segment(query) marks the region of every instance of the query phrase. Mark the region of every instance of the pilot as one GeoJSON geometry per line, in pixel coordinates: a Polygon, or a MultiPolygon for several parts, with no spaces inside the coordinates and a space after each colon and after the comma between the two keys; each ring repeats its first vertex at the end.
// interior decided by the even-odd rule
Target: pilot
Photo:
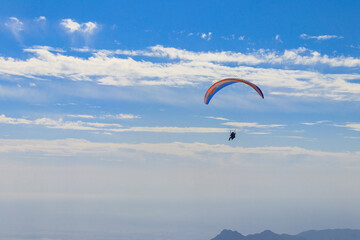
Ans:
{"type": "Polygon", "coordinates": [[[236,134],[235,131],[232,131],[230,134],[229,141],[234,139],[236,134]]]}

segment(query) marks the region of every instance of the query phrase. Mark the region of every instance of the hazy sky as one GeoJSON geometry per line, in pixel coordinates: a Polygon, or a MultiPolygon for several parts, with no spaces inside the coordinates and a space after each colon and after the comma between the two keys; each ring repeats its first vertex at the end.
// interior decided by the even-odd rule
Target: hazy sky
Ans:
{"type": "Polygon", "coordinates": [[[310,229],[341,228],[360,228],[360,1],[354,1],[147,1],[0,1],[0,239],[64,239],[191,240],[210,239],[226,227],[247,234],[270,229],[276,232],[296,233],[310,229]],[[227,77],[243,78],[257,84],[266,96],[262,100],[254,90],[243,84],[234,84],[217,93],[207,106],[203,101],[205,93],[212,83],[227,77]],[[228,142],[229,129],[237,129],[237,139],[228,142]]]}

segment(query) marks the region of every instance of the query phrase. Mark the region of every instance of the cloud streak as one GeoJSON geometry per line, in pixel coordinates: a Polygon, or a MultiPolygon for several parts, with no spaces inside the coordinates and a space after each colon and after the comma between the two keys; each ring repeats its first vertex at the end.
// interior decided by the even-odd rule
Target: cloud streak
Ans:
{"type": "Polygon", "coordinates": [[[138,119],[142,118],[138,115],[130,114],[120,113],[118,114],[112,115],[110,114],[102,115],[98,117],[97,116],[82,114],[84,115],[75,114],[71,114],[67,115],[67,117],[76,118],[93,119],[99,118],[102,119],[114,119],[123,120],[127,119],[128,120],[134,119],[138,119]]]}
{"type": "MultiPolygon", "coordinates": [[[[21,124],[26,125],[36,125],[45,127],[53,129],[74,130],[98,131],[113,132],[140,132],[163,133],[223,133],[228,131],[228,129],[224,128],[198,127],[177,127],[175,126],[171,127],[167,126],[139,127],[134,127],[124,128],[121,124],[115,123],[88,122],[80,121],[65,121],[61,118],[57,120],[52,119],[48,118],[40,118],[33,120],[22,118],[14,118],[8,117],[3,114],[0,117],[0,124],[6,124],[17,125],[21,124]]],[[[91,119],[94,117],[90,115],[69,115],[67,116],[74,117],[91,119]]],[[[114,115],[115,119],[120,119],[116,117],[118,115],[114,115]]],[[[134,119],[132,118],[121,118],[122,119],[134,119]]],[[[128,115],[127,117],[134,116],[132,115],[128,115]]]]}
{"type": "MultiPolygon", "coordinates": [[[[281,156],[288,160],[290,156],[301,156],[306,155],[311,159],[320,157],[326,159],[332,158],[340,160],[347,159],[347,161],[353,161],[358,160],[360,156],[360,152],[330,152],[313,150],[297,147],[274,147],[270,146],[264,147],[236,147],[220,144],[215,145],[197,142],[191,143],[176,142],[168,143],[139,143],[135,144],[123,143],[105,143],[93,142],[82,139],[67,139],[49,140],[33,139],[29,140],[23,139],[0,139],[0,153],[9,153],[20,152],[25,154],[28,152],[37,152],[49,155],[65,156],[81,154],[94,154],[101,155],[105,153],[115,156],[119,153],[125,150],[133,150],[140,152],[155,154],[161,154],[172,155],[182,157],[195,157],[200,156],[204,153],[217,154],[228,154],[247,155],[251,154],[266,155],[266,159],[270,159],[281,156]]],[[[204,159],[202,157],[198,159],[204,159]]]]}
{"type": "Polygon", "coordinates": [[[104,118],[117,119],[123,120],[128,119],[126,120],[133,119],[138,119],[142,118],[138,115],[130,114],[119,113],[121,114],[111,115],[105,115],[100,118],[104,118]]]}
{"type": "Polygon", "coordinates": [[[324,35],[314,36],[308,35],[304,33],[300,35],[300,38],[307,39],[315,39],[320,41],[332,39],[342,39],[343,37],[344,36],[330,35],[324,35]]]}
{"type": "Polygon", "coordinates": [[[303,48],[285,50],[281,53],[275,51],[262,49],[248,53],[226,51],[216,52],[192,52],[190,51],[157,45],[149,48],[146,50],[138,50],[130,51],[128,50],[102,51],[106,54],[119,54],[133,56],[139,56],[158,57],[191,61],[204,62],[231,63],[254,65],[265,64],[303,65],[323,64],[333,67],[356,67],[360,66],[360,59],[351,57],[330,57],[327,55],[322,55],[318,52],[303,48]]]}
{"type": "Polygon", "coordinates": [[[347,128],[351,130],[360,132],[360,123],[347,123],[345,124],[333,124],[333,126],[340,127],[342,127],[347,128]]]}
{"type": "Polygon", "coordinates": [[[52,119],[48,118],[39,118],[34,120],[30,120],[22,118],[14,118],[8,117],[3,114],[1,115],[0,116],[0,123],[5,124],[10,124],[15,125],[19,124],[34,125],[38,125],[43,126],[47,128],[59,129],[72,130],[83,130],[94,131],[105,130],[110,127],[113,128],[113,127],[117,127],[119,128],[123,126],[121,124],[111,123],[88,122],[78,121],[65,121],[61,118],[57,120],[52,119]]]}
{"type": "Polygon", "coordinates": [[[310,56],[301,55],[307,49],[287,50],[280,56],[272,52],[261,50],[251,54],[247,54],[232,52],[195,52],[172,48],[166,48],[159,45],[146,50],[136,51],[119,50],[115,51],[99,50],[90,50],[92,55],[87,58],[72,56],[50,47],[38,47],[28,48],[23,51],[34,54],[34,56],[24,60],[0,57],[0,75],[17,76],[28,78],[50,78],[69,79],[73,81],[86,81],[109,86],[163,86],[168,87],[191,86],[205,83],[209,84],[215,80],[230,76],[239,76],[255,82],[266,89],[268,94],[285,96],[323,98],[335,100],[351,100],[360,101],[360,85],[354,81],[360,78],[360,74],[327,74],[314,71],[281,69],[252,66],[246,66],[242,64],[256,65],[266,63],[287,65],[286,63],[299,65],[314,64],[327,64],[331,66],[353,67],[360,66],[360,59],[349,57],[336,57],[332,58],[315,52],[310,52],[310,56]],[[134,56],[140,57],[142,56],[158,58],[156,61],[146,60],[134,60],[134,56]],[[226,63],[235,63],[239,65],[230,66],[226,63]]]}
{"type": "Polygon", "coordinates": [[[142,132],[163,133],[223,133],[228,132],[228,128],[221,128],[201,127],[160,127],[156,126],[154,127],[135,127],[125,128],[119,129],[121,128],[115,129],[111,129],[108,131],[117,132],[142,132]]]}
{"type": "Polygon", "coordinates": [[[67,117],[76,118],[81,118],[90,119],[94,119],[97,117],[90,115],[82,115],[71,114],[67,115],[67,117]]]}
{"type": "Polygon", "coordinates": [[[321,121],[311,122],[305,122],[301,123],[304,125],[308,125],[309,126],[321,124],[325,123],[329,123],[331,121],[327,120],[319,120],[321,121]]]}
{"type": "Polygon", "coordinates": [[[229,121],[229,119],[221,117],[219,117],[207,116],[206,118],[218,120],[225,121],[229,121]]]}
{"type": "MultiPolygon", "coordinates": [[[[76,130],[115,132],[121,133],[122,132],[139,132],[162,133],[224,133],[228,132],[228,128],[222,127],[188,127],[166,126],[142,126],[130,127],[124,128],[121,124],[115,123],[88,122],[80,121],[65,121],[61,118],[57,120],[46,118],[40,118],[33,120],[22,118],[14,118],[8,117],[3,114],[0,117],[0,123],[16,125],[20,124],[31,125],[37,125],[53,129],[76,130]]],[[[261,124],[254,122],[225,122],[227,123],[222,123],[222,125],[240,128],[276,128],[286,126],[279,124],[261,124]]],[[[93,119],[96,117],[89,115],[66,115],[69,117],[73,117],[87,119],[93,119]]],[[[129,114],[126,118],[116,118],[116,114],[114,119],[133,119],[134,115],[129,114]]],[[[214,118],[220,120],[227,120],[222,118],[214,118]]],[[[257,133],[249,133],[253,135],[257,133]]],[[[107,115],[106,118],[110,118],[107,115]]],[[[265,134],[264,132],[259,134],[265,134]]]]}
{"type": "Polygon", "coordinates": [[[259,124],[255,122],[225,122],[227,123],[222,123],[222,125],[230,126],[240,128],[272,128],[283,127],[287,125],[277,124],[259,124]]]}

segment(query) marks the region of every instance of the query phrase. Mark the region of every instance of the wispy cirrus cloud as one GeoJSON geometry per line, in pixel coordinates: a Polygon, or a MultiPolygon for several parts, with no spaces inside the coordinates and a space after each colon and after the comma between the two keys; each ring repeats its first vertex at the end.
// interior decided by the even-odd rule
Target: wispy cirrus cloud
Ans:
{"type": "Polygon", "coordinates": [[[5,25],[11,32],[18,41],[20,40],[20,31],[21,33],[24,29],[24,23],[17,18],[15,17],[10,17],[5,23],[5,25]]]}
{"type": "Polygon", "coordinates": [[[344,38],[343,36],[333,35],[324,35],[314,36],[308,35],[304,33],[300,35],[300,38],[307,39],[315,39],[320,41],[324,40],[335,39],[340,39],[344,38]]]}

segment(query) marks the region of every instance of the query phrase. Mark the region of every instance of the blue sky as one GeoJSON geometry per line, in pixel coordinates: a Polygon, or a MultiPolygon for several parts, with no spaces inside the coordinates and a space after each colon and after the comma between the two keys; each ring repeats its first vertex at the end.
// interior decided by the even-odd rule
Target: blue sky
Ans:
{"type": "Polygon", "coordinates": [[[359,1],[192,1],[38,1],[1,1],[0,16],[0,209],[5,213],[0,216],[0,239],[33,239],[98,239],[124,238],[129,239],[210,239],[223,229],[228,228],[247,234],[269,229],[278,232],[295,233],[310,229],[339,228],[359,228],[360,191],[359,187],[360,155],[360,85],[359,1]],[[266,96],[263,100],[247,85],[234,84],[217,93],[208,106],[203,103],[205,93],[212,83],[227,77],[243,78],[257,84],[266,96]],[[237,139],[227,142],[229,129],[237,129],[237,139]]]}

